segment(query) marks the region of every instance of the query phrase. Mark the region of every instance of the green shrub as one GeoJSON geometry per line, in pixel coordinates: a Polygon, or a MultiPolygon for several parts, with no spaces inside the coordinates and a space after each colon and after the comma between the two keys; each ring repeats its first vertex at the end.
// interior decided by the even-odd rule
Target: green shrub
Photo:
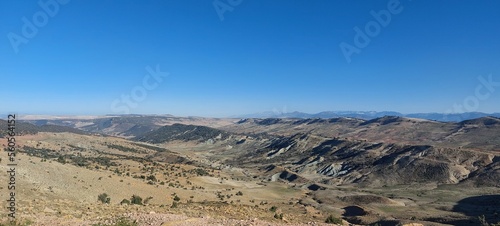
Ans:
{"type": "Polygon", "coordinates": [[[64,157],[63,156],[59,156],[57,159],[57,161],[63,164],[66,164],[66,161],[64,157]]]}
{"type": "Polygon", "coordinates": [[[142,151],[140,151],[133,148],[125,147],[125,146],[109,144],[110,145],[106,145],[110,148],[116,149],[121,151],[124,152],[141,153],[145,153],[142,151]]]}
{"type": "Polygon", "coordinates": [[[343,224],[342,220],[333,216],[334,215],[329,215],[325,221],[325,223],[334,224],[343,224]]]}
{"type": "Polygon", "coordinates": [[[177,202],[181,200],[180,199],[176,194],[175,197],[172,199],[177,202]]]}
{"type": "Polygon", "coordinates": [[[142,201],[143,199],[139,196],[133,195],[131,198],[131,204],[139,205],[143,205],[142,201]]]}
{"type": "Polygon", "coordinates": [[[153,175],[148,176],[146,179],[152,181],[157,181],[156,177],[153,175]]]}
{"type": "Polygon", "coordinates": [[[196,169],[189,171],[197,175],[198,176],[207,176],[210,174],[207,171],[201,168],[196,168],[196,169]]]}
{"type": "Polygon", "coordinates": [[[108,203],[109,205],[110,201],[110,197],[107,195],[109,194],[103,193],[99,195],[98,196],[98,201],[101,201],[103,203],[108,203]]]}
{"type": "Polygon", "coordinates": [[[270,209],[270,211],[275,212],[276,212],[277,208],[276,206],[272,206],[270,209]]]}

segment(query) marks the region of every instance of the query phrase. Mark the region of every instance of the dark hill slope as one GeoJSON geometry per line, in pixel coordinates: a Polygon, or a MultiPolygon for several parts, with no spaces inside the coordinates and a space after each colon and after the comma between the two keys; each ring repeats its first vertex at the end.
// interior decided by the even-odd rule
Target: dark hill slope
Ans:
{"type": "Polygon", "coordinates": [[[65,132],[79,134],[88,134],[90,133],[81,130],[69,127],[64,126],[52,125],[44,125],[39,127],[39,132],[46,132],[61,133],[65,132]]]}
{"type": "MultiPolygon", "coordinates": [[[[33,124],[24,122],[16,121],[15,128],[16,135],[21,135],[36,134],[39,132],[46,132],[61,133],[66,132],[80,134],[87,134],[87,133],[81,130],[68,127],[65,126],[49,125],[38,126],[33,124]]],[[[6,120],[0,120],[0,137],[5,136],[7,132],[8,124],[6,120]]]]}
{"type": "Polygon", "coordinates": [[[172,141],[205,141],[209,139],[227,139],[231,134],[228,132],[204,126],[200,126],[179,124],[174,124],[172,125],[164,126],[154,131],[145,134],[134,139],[134,140],[139,141],[153,143],[160,143],[172,141]]]}

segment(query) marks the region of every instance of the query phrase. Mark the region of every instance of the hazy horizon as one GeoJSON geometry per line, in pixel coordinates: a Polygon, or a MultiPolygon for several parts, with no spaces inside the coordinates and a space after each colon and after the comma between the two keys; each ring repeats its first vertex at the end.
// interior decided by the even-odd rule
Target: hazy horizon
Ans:
{"type": "Polygon", "coordinates": [[[145,113],[143,114],[139,113],[123,114],[42,114],[34,113],[14,112],[10,112],[0,113],[0,116],[6,116],[10,114],[15,114],[21,120],[33,120],[65,118],[80,119],[89,119],[105,117],[113,117],[132,116],[136,115],[141,116],[160,116],[183,117],[191,117],[214,118],[247,118],[258,117],[262,115],[265,118],[282,117],[288,115],[298,114],[302,114],[313,115],[323,113],[331,113],[346,114],[350,112],[359,114],[380,113],[388,112],[395,113],[399,113],[403,115],[403,117],[410,117],[407,115],[430,114],[455,115],[468,114],[484,114],[489,115],[500,114],[500,112],[472,112],[450,113],[428,112],[415,112],[405,113],[394,111],[351,111],[344,110],[340,111],[332,111],[310,112],[293,111],[285,112],[274,111],[258,112],[252,112],[244,114],[235,115],[217,116],[191,115],[176,115],[167,113],[159,114],[156,113],[152,114],[145,113]]]}

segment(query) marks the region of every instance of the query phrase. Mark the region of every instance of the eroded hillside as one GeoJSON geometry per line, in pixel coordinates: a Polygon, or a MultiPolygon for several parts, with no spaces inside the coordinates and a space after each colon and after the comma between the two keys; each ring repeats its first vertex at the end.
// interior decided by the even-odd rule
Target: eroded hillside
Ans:
{"type": "Polygon", "coordinates": [[[36,121],[37,126],[26,124],[31,132],[19,137],[20,158],[23,163],[21,181],[23,192],[21,204],[30,208],[21,209],[27,218],[51,217],[56,218],[67,217],[85,224],[100,222],[103,211],[109,216],[108,220],[115,219],[129,212],[137,213],[140,224],[147,224],[140,214],[172,214],[181,218],[200,220],[202,215],[227,220],[242,220],[252,225],[259,220],[276,223],[291,223],[324,222],[329,215],[357,224],[374,224],[391,225],[401,223],[419,222],[425,225],[476,225],[481,214],[490,222],[499,222],[500,205],[495,202],[486,204],[472,201],[500,193],[500,119],[491,117],[452,123],[395,117],[385,117],[369,120],[346,118],[322,119],[251,119],[233,120],[181,119],[165,117],[134,117],[59,121],[36,121]],[[104,193],[111,198],[110,204],[102,204],[96,198],[104,193]],[[144,202],[140,205],[128,204],[134,195],[142,197],[144,202]],[[77,204],[82,202],[92,211],[82,211],[77,204]],[[44,209],[52,199],[57,204],[55,208],[44,209]],[[51,128],[50,132],[43,132],[42,127],[51,128]]]}

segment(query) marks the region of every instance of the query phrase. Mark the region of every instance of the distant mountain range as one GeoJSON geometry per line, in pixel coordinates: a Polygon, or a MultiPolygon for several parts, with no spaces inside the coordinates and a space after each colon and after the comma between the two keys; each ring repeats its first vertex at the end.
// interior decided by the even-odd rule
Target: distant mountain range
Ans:
{"type": "Polygon", "coordinates": [[[500,113],[491,113],[491,114],[479,112],[453,113],[449,114],[441,113],[419,113],[403,114],[398,112],[390,111],[383,111],[379,112],[375,111],[326,111],[313,114],[306,113],[296,111],[287,113],[270,112],[266,112],[236,116],[236,118],[320,118],[324,119],[329,118],[337,118],[342,117],[355,118],[369,120],[386,116],[397,116],[402,117],[423,119],[439,121],[446,122],[456,122],[490,116],[496,117],[500,117],[500,113]]]}

